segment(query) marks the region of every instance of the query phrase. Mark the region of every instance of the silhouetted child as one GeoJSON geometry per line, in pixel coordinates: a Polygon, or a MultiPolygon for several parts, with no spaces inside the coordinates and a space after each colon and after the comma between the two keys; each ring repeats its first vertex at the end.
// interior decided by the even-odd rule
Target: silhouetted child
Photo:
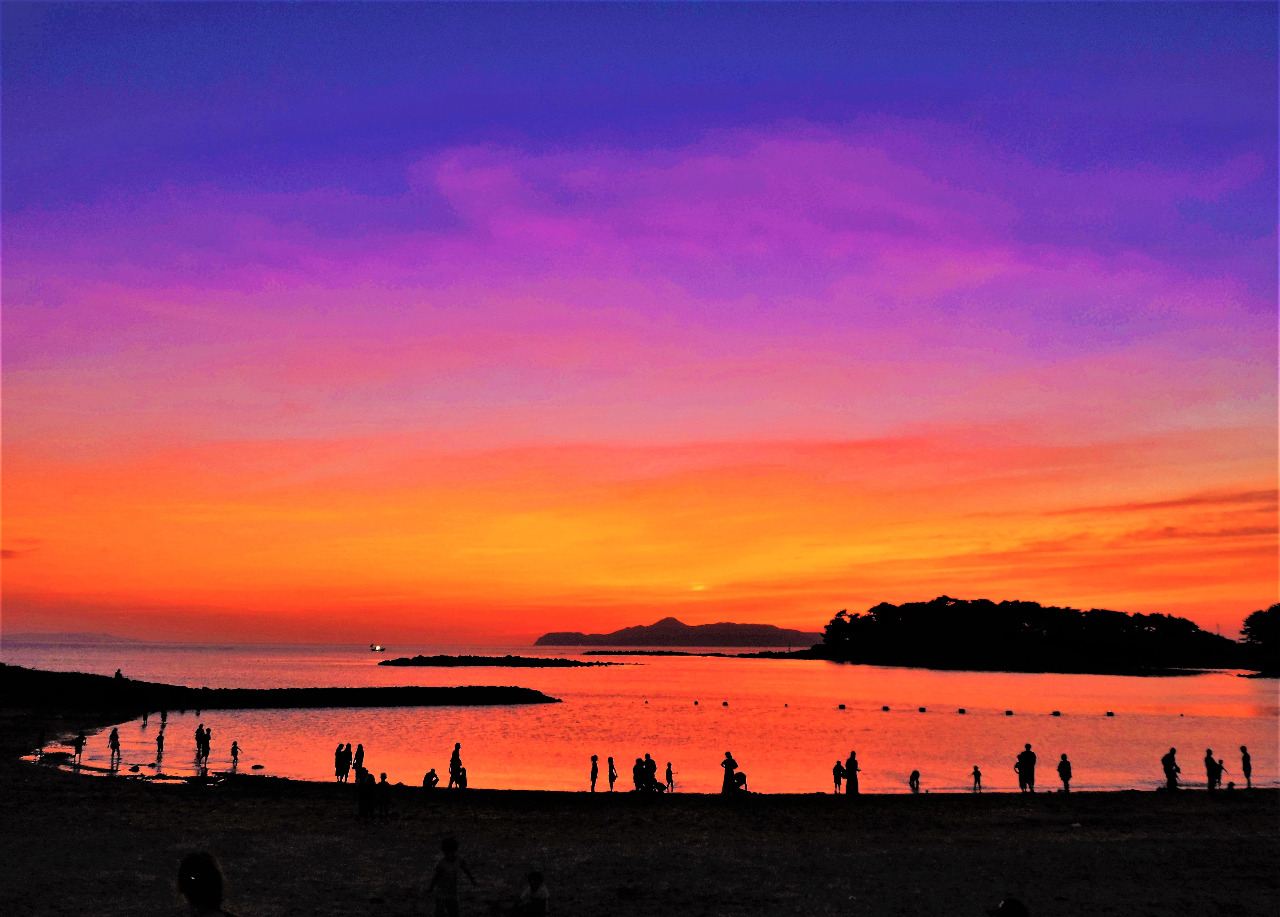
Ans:
{"type": "Polygon", "coordinates": [[[85,734],[82,730],[73,740],[72,745],[74,752],[74,759],[77,764],[81,761],[83,750],[87,741],[85,734]]]}
{"type": "Polygon", "coordinates": [[[110,761],[113,765],[118,763],[121,757],[120,744],[120,740],[117,728],[113,727],[109,736],[108,743],[110,751],[110,761]]]}
{"type": "Polygon", "coordinates": [[[468,867],[458,854],[458,841],[452,837],[446,837],[441,844],[442,854],[436,861],[431,881],[427,889],[428,893],[435,892],[436,912],[437,917],[457,917],[459,910],[459,872],[465,875],[474,887],[477,884],[468,867]]]}
{"type": "Polygon", "coordinates": [[[389,817],[391,787],[387,780],[387,776],[385,772],[380,773],[380,779],[376,786],[376,791],[375,798],[377,809],[377,815],[384,819],[389,817]]]}
{"type": "Polygon", "coordinates": [[[206,852],[198,852],[187,855],[180,863],[178,874],[178,888],[185,898],[193,915],[224,915],[232,917],[228,912],[222,909],[223,891],[223,878],[221,870],[213,856],[206,852]]]}
{"type": "Polygon", "coordinates": [[[536,870],[528,873],[525,886],[517,904],[517,913],[531,917],[543,917],[547,914],[549,894],[542,874],[536,870]]]}
{"type": "Polygon", "coordinates": [[[457,786],[461,789],[466,789],[468,786],[468,782],[467,769],[464,767],[460,767],[458,771],[458,779],[457,786]]]}
{"type": "Polygon", "coordinates": [[[1251,789],[1251,774],[1252,770],[1251,763],[1251,757],[1246,746],[1240,746],[1242,774],[1246,780],[1246,789],[1251,789]]]}
{"type": "Polygon", "coordinates": [[[1063,793],[1069,793],[1070,789],[1070,782],[1072,778],[1072,767],[1067,755],[1063,753],[1057,766],[1057,772],[1063,784],[1063,793]]]}
{"type": "Polygon", "coordinates": [[[591,755],[590,780],[590,792],[594,793],[596,790],[596,785],[599,773],[598,760],[598,755],[591,755]]]}
{"type": "Polygon", "coordinates": [[[674,774],[671,762],[667,762],[665,774],[665,786],[667,792],[674,792],[674,774]]]}
{"type": "Polygon", "coordinates": [[[981,781],[982,775],[979,767],[975,765],[972,772],[972,777],[973,781],[972,792],[979,793],[982,791],[982,786],[981,781]]]}
{"type": "Polygon", "coordinates": [[[233,770],[237,768],[240,754],[240,748],[238,745],[238,741],[233,741],[230,750],[233,770]]]}
{"type": "Polygon", "coordinates": [[[432,768],[424,775],[423,786],[426,789],[433,790],[438,786],[439,778],[434,768],[432,768]]]}
{"type": "Polygon", "coordinates": [[[607,773],[609,785],[609,791],[613,793],[615,783],[618,775],[613,757],[609,757],[607,761],[608,767],[607,773]]]}
{"type": "Polygon", "coordinates": [[[844,777],[844,767],[843,762],[837,760],[834,765],[832,771],[834,786],[834,794],[840,794],[844,777]]]}
{"type": "Polygon", "coordinates": [[[909,776],[909,786],[911,793],[918,794],[920,790],[920,772],[917,770],[913,770],[909,776]]]}

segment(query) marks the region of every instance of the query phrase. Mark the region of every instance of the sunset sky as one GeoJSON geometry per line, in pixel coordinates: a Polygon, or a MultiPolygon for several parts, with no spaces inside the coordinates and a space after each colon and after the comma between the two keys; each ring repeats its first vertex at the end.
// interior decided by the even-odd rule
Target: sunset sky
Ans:
{"type": "Polygon", "coordinates": [[[520,642],[549,630],[609,630],[674,614],[686,622],[755,621],[818,630],[837,611],[948,595],[1180,614],[1234,637],[1245,614],[1277,601],[1277,11],[1275,4],[972,5],[3,5],[3,631],[99,631],[159,639],[520,642]]]}

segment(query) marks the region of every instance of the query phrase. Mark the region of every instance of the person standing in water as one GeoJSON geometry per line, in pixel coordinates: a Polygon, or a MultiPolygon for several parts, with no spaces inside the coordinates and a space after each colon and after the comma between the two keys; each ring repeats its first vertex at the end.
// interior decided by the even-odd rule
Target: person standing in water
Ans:
{"type": "Polygon", "coordinates": [[[238,766],[238,761],[240,753],[240,749],[238,745],[238,741],[233,741],[230,751],[232,763],[232,770],[234,771],[238,766]]]}
{"type": "Polygon", "coordinates": [[[846,787],[845,791],[847,795],[859,795],[860,789],[859,777],[860,767],[856,757],[856,751],[852,751],[844,766],[844,775],[846,787]]]}
{"type": "Polygon", "coordinates": [[[120,740],[117,728],[113,727],[109,736],[108,743],[110,752],[109,761],[112,766],[119,764],[121,759],[120,740]]]}
{"type": "Polygon", "coordinates": [[[607,762],[607,774],[609,785],[609,791],[613,793],[615,783],[618,775],[613,757],[608,757],[607,762]]]}
{"type": "Polygon", "coordinates": [[[158,763],[163,758],[164,745],[164,732],[162,731],[156,735],[156,759],[158,763]]]}
{"type": "Polygon", "coordinates": [[[597,781],[599,773],[598,760],[597,755],[591,755],[590,780],[590,792],[595,794],[597,781]]]}
{"type": "Polygon", "coordinates": [[[1057,766],[1057,772],[1063,784],[1063,793],[1070,793],[1070,782],[1072,778],[1072,767],[1070,762],[1066,753],[1063,753],[1057,766]]]}
{"type": "Polygon", "coordinates": [[[1242,774],[1246,781],[1246,789],[1251,789],[1251,776],[1252,770],[1251,761],[1251,757],[1246,746],[1240,746],[1241,756],[1241,762],[1242,774]]]}

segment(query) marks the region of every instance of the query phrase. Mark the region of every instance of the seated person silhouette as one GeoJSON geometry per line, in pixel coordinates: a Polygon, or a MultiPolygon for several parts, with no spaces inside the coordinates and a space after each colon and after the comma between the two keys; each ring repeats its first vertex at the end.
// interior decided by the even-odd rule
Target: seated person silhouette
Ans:
{"type": "Polygon", "coordinates": [[[187,900],[192,915],[201,915],[234,917],[222,909],[223,891],[223,876],[217,861],[208,852],[197,852],[188,855],[180,862],[178,876],[178,888],[187,900]]]}
{"type": "Polygon", "coordinates": [[[427,789],[433,789],[437,787],[439,782],[439,778],[434,768],[431,768],[424,776],[423,782],[422,786],[427,789]]]}

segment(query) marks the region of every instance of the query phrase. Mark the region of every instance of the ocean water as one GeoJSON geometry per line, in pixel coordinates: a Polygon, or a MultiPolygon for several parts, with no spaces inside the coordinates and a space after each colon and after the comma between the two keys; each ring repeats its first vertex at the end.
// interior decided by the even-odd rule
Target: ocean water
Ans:
{"type": "MultiPolygon", "coordinates": [[[[194,686],[241,687],[516,684],[559,697],[562,704],[511,707],[169,712],[163,760],[155,760],[158,716],[121,725],[124,765],[151,775],[187,776],[195,772],[193,732],[201,722],[214,733],[210,772],[229,770],[231,741],[242,747],[239,770],[307,780],[333,780],[333,751],[338,742],[365,745],[367,767],[394,782],[419,785],[426,770],[434,767],[444,783],[452,744],[460,741],[471,787],[586,790],[592,753],[601,759],[600,791],[607,790],[607,757],[615,757],[619,790],[629,789],[633,760],[649,752],[663,768],[672,761],[677,792],[716,792],[720,787],[722,754],[731,750],[755,792],[830,792],[832,765],[857,751],[863,792],[906,792],[909,772],[919,769],[923,792],[967,792],[973,766],[980,766],[985,791],[1017,791],[1014,758],[1028,741],[1039,756],[1037,787],[1057,788],[1055,765],[1063,752],[1073,762],[1073,789],[1150,789],[1162,784],[1160,757],[1175,745],[1186,785],[1203,786],[1205,749],[1226,760],[1226,779],[1241,784],[1239,745],[1250,747],[1255,785],[1280,786],[1280,701],[1276,679],[1245,679],[1227,671],[1158,679],[1117,676],[951,672],[805,661],[676,657],[621,657],[628,665],[581,669],[431,668],[379,667],[366,646],[137,644],[78,645],[6,643],[0,653],[6,663],[58,670],[111,674],[119,667],[128,677],[194,686]]],[[[580,656],[581,648],[395,646],[389,656],[444,653],[580,656]]],[[[92,736],[84,757],[86,768],[107,767],[106,730],[92,736]]]]}

